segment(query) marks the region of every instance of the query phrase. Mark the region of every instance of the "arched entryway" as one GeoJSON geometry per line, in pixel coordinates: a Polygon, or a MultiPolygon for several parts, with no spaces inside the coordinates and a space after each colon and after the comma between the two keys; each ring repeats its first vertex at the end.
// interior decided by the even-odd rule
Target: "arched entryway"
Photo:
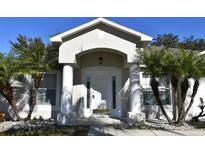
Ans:
{"type": "Polygon", "coordinates": [[[76,56],[77,61],[76,62],[77,66],[74,70],[74,85],[78,85],[81,84],[85,86],[87,90],[84,94],[84,107],[86,111],[86,116],[92,115],[93,109],[98,109],[102,108],[110,110],[110,117],[122,117],[124,109],[123,103],[128,103],[122,101],[122,97],[121,94],[123,86],[129,77],[129,70],[126,66],[125,61],[126,63],[126,55],[119,52],[115,50],[107,49],[94,49],[92,50],[86,51],[76,56]]]}

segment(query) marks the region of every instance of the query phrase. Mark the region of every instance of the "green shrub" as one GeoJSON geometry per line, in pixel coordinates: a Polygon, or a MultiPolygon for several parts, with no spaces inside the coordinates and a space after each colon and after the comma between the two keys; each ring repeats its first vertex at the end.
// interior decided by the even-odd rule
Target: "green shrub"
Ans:
{"type": "Polygon", "coordinates": [[[93,114],[97,114],[108,115],[110,114],[110,109],[93,109],[93,114]]]}

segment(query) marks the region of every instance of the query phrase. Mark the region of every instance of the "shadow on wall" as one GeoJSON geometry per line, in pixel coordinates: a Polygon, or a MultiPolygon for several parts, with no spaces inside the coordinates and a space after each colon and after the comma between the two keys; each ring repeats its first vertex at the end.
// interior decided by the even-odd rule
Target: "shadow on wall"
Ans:
{"type": "Polygon", "coordinates": [[[85,106],[84,99],[85,98],[81,97],[75,102],[77,103],[73,104],[72,109],[72,111],[77,118],[79,117],[83,117],[83,111],[84,113],[83,109],[85,108],[84,104],[85,106]]]}
{"type": "Polygon", "coordinates": [[[80,118],[83,117],[84,111],[83,112],[84,106],[84,98],[82,97],[78,99],[75,104],[73,104],[69,107],[71,107],[71,110],[68,112],[61,112],[57,114],[57,123],[61,125],[64,124],[70,124],[75,123],[76,119],[76,118],[80,118]]]}
{"type": "MultiPolygon", "coordinates": [[[[140,85],[139,87],[135,87],[131,90],[134,90],[132,94],[133,95],[137,94],[135,93],[139,93],[141,94],[139,110],[145,114],[145,117],[147,120],[152,119],[162,119],[164,118],[158,105],[152,104],[154,105],[145,105],[144,100],[146,96],[143,96],[143,89],[140,85]]],[[[127,116],[127,112],[130,112],[130,80],[128,79],[124,85],[120,93],[122,100],[122,111],[123,117],[125,117],[127,116]]],[[[164,105],[165,109],[167,110],[169,115],[172,116],[172,106],[170,105],[164,105]]],[[[133,81],[132,79],[132,84],[137,84],[139,83],[137,79],[134,79],[133,81]]],[[[154,98],[149,95],[148,94],[148,98],[146,100],[152,99],[154,98]]],[[[150,100],[151,103],[145,103],[147,104],[151,104],[153,101],[154,100],[150,100]]],[[[137,76],[135,75],[137,74],[133,73],[134,75],[133,79],[137,76]]]]}
{"type": "MultiPolygon", "coordinates": [[[[20,113],[24,112],[25,106],[28,105],[29,100],[30,96],[29,97],[29,92],[27,89],[26,91],[24,87],[15,87],[14,89],[14,93],[16,100],[18,109],[20,113]]],[[[1,95],[0,98],[0,111],[2,111],[6,113],[6,119],[9,120],[13,119],[14,118],[14,114],[12,109],[10,105],[8,103],[6,99],[1,95]]],[[[24,118],[23,116],[22,118],[24,118]]]]}
{"type": "Polygon", "coordinates": [[[144,105],[144,107],[143,111],[145,114],[145,116],[146,120],[153,119],[160,119],[160,109],[158,105],[144,105]]]}
{"type": "Polygon", "coordinates": [[[64,100],[68,100],[64,102],[63,101],[62,108],[63,109],[61,109],[63,113],[68,114],[66,113],[71,113],[72,115],[77,117],[81,117],[83,116],[84,102],[84,97],[80,97],[76,100],[75,101],[74,105],[73,103],[68,103],[70,102],[74,102],[70,100],[72,100],[72,98],[70,92],[66,92],[68,93],[64,93],[64,100]]]}
{"type": "Polygon", "coordinates": [[[134,68],[132,68],[130,76],[130,89],[129,96],[130,94],[130,99],[133,99],[134,104],[131,104],[129,105],[133,107],[131,108],[135,108],[135,113],[137,109],[138,111],[136,112],[144,112],[143,107],[144,109],[143,98],[143,89],[140,83],[140,81],[139,72],[136,71],[140,71],[136,68],[139,66],[134,66],[134,68]]]}
{"type": "Polygon", "coordinates": [[[123,87],[120,92],[120,97],[122,100],[122,116],[125,117],[127,116],[127,112],[131,111],[130,110],[130,80],[128,79],[125,83],[123,87]]]}
{"type": "MultiPolygon", "coordinates": [[[[29,105],[31,100],[31,82],[28,82],[30,81],[26,79],[21,82],[15,82],[13,86],[14,88],[14,93],[16,100],[19,113],[19,115],[23,118],[27,117],[29,109],[29,105]]],[[[2,111],[6,113],[6,120],[10,120],[15,119],[15,116],[11,107],[5,99],[0,94],[0,111],[2,111]]],[[[31,114],[37,117],[35,118],[39,118],[39,116],[43,115],[42,117],[44,118],[44,110],[46,113],[46,119],[50,118],[51,116],[52,109],[49,109],[48,111],[48,106],[47,106],[44,104],[40,104],[40,106],[39,107],[37,103],[36,109],[35,107],[33,114],[31,114]]]]}

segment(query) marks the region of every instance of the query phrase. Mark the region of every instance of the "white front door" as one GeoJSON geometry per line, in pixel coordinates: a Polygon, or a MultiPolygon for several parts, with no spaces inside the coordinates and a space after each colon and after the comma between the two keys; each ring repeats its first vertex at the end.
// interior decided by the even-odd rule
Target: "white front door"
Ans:
{"type": "Polygon", "coordinates": [[[93,75],[93,79],[92,83],[93,83],[92,87],[93,91],[92,96],[95,106],[95,108],[108,108],[108,103],[112,101],[111,98],[110,91],[111,89],[110,84],[111,86],[110,81],[109,75],[105,72],[98,72],[96,71],[93,75]],[[99,99],[102,99],[98,102],[95,102],[95,97],[99,97],[100,96],[95,94],[98,94],[95,92],[99,92],[101,94],[101,98],[99,99]]]}
{"type": "Polygon", "coordinates": [[[121,100],[120,96],[121,80],[121,70],[116,68],[106,67],[98,66],[100,67],[91,67],[83,69],[82,70],[82,76],[83,82],[86,86],[86,87],[90,89],[89,94],[88,96],[87,94],[87,100],[89,104],[91,110],[95,109],[104,108],[110,109],[111,113],[111,116],[116,117],[120,117],[121,115],[121,100]],[[89,87],[87,86],[89,83],[89,87]]]}

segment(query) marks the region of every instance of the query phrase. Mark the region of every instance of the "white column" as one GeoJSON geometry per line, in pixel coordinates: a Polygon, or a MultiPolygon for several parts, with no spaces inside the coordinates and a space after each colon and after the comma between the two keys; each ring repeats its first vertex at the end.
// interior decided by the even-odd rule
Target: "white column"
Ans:
{"type": "Polygon", "coordinates": [[[132,64],[129,69],[130,77],[130,112],[134,112],[137,113],[141,112],[140,107],[141,109],[141,88],[140,84],[139,71],[137,64],[132,64]]]}
{"type": "Polygon", "coordinates": [[[73,80],[73,69],[72,67],[68,65],[64,65],[63,70],[62,84],[62,88],[61,105],[61,112],[65,114],[69,114],[71,111],[72,100],[72,96],[73,80]]]}
{"type": "Polygon", "coordinates": [[[140,121],[144,119],[144,115],[141,111],[142,99],[142,89],[140,83],[140,73],[139,68],[137,64],[131,64],[129,68],[130,82],[130,112],[128,114],[128,118],[131,119],[138,120],[140,121]]]}

